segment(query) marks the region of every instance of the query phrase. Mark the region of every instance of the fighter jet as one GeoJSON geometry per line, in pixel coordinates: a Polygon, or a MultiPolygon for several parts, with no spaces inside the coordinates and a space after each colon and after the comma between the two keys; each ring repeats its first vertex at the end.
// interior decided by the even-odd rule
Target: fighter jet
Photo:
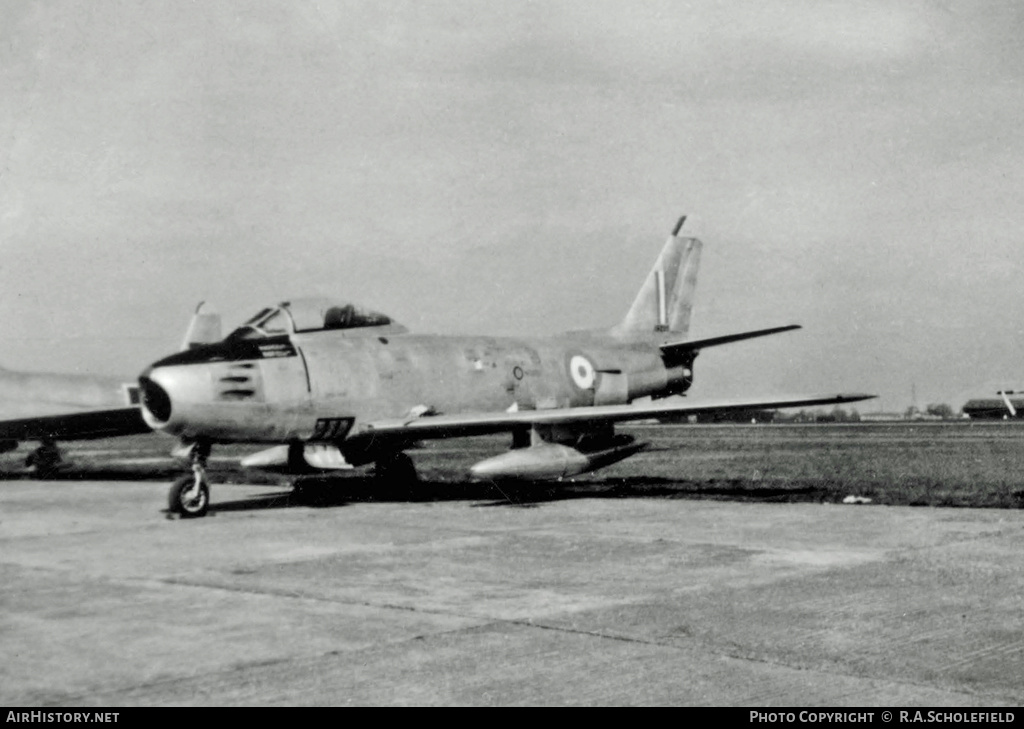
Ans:
{"type": "Polygon", "coordinates": [[[800,328],[790,325],[701,339],[687,339],[702,243],[679,235],[685,216],[676,226],[624,318],[609,329],[534,338],[415,335],[386,315],[348,303],[319,299],[295,299],[264,308],[220,342],[187,349],[156,362],[139,377],[144,420],[152,429],[179,437],[190,446],[192,473],[177,480],[168,494],[170,510],[188,518],[206,514],[210,496],[205,466],[212,444],[240,442],[277,445],[242,461],[245,466],[283,469],[293,473],[350,468],[375,462],[377,478],[385,482],[416,481],[415,469],[405,450],[422,440],[510,432],[511,449],[472,465],[470,476],[482,480],[558,480],[607,466],[639,452],[647,445],[614,431],[615,422],[756,408],[775,408],[854,402],[874,396],[850,394],[697,403],[681,398],[692,385],[694,360],[702,349],[800,328]]]}
{"type": "MultiPolygon", "coordinates": [[[[62,456],[57,441],[98,439],[151,432],[140,411],[139,388],[134,378],[125,377],[11,371],[0,367],[0,454],[14,451],[22,441],[37,441],[42,444],[27,456],[26,465],[32,466],[38,475],[47,475],[62,465],[62,456]]],[[[191,322],[182,347],[186,349],[221,339],[219,319],[213,314],[203,313],[201,303],[191,322]]]]}
{"type": "Polygon", "coordinates": [[[981,398],[972,399],[965,403],[962,409],[963,413],[972,419],[998,419],[1007,420],[1021,417],[1020,413],[1024,410],[1024,400],[1019,396],[1023,393],[1019,390],[1000,390],[996,393],[1000,399],[991,398],[987,399],[981,398]],[[1011,395],[1018,396],[1011,399],[1011,395]]]}

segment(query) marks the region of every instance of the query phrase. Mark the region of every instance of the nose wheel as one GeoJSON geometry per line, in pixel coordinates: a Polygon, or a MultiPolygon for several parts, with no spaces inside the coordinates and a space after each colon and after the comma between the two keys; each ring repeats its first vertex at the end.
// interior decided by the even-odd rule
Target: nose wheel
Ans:
{"type": "Polygon", "coordinates": [[[171,512],[179,514],[183,518],[193,518],[205,516],[208,510],[209,502],[209,486],[204,473],[200,474],[184,476],[175,481],[169,492],[169,508],[171,512]]]}
{"type": "Polygon", "coordinates": [[[210,449],[209,443],[196,442],[189,451],[192,474],[183,476],[174,482],[168,494],[168,507],[171,513],[175,513],[184,518],[197,518],[207,515],[210,499],[210,490],[205,468],[210,449]]]}

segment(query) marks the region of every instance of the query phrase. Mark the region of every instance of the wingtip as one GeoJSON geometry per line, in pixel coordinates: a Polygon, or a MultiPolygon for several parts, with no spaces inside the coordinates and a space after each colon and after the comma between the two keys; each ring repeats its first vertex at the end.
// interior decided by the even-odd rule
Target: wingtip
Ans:
{"type": "Polygon", "coordinates": [[[842,402],[853,402],[874,399],[879,395],[863,393],[845,393],[837,396],[842,399],[842,402]]]}

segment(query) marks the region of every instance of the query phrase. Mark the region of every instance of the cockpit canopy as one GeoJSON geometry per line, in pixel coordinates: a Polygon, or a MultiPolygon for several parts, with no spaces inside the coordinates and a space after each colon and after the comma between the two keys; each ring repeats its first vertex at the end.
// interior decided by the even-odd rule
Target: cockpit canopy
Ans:
{"type": "Polygon", "coordinates": [[[386,315],[345,302],[340,303],[326,298],[317,297],[294,299],[262,310],[229,335],[229,339],[246,339],[322,331],[355,330],[371,327],[387,327],[389,331],[398,333],[406,330],[386,315]]]}

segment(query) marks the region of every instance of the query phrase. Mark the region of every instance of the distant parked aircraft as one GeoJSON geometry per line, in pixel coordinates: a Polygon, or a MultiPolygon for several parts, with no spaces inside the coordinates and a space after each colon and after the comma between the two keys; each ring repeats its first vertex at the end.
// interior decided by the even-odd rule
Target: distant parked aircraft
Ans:
{"type": "Polygon", "coordinates": [[[1013,390],[1001,390],[996,393],[1000,398],[978,398],[969,400],[962,408],[964,414],[973,419],[998,419],[1005,420],[1019,418],[1024,411],[1024,393],[1018,393],[1013,390]],[[1022,395],[1011,399],[1010,395],[1022,395]]]}
{"type": "MultiPolygon", "coordinates": [[[[141,415],[138,383],[131,377],[122,377],[10,371],[0,367],[0,453],[14,451],[22,441],[35,441],[41,443],[27,458],[26,463],[43,475],[60,465],[61,455],[57,442],[94,439],[151,432],[141,415]]],[[[200,304],[186,334],[183,349],[220,339],[219,319],[215,315],[203,313],[200,304]]]]}
{"type": "Polygon", "coordinates": [[[129,379],[124,378],[61,374],[16,372],[0,368],[0,452],[8,452],[17,448],[20,441],[37,441],[42,444],[30,454],[26,462],[42,474],[50,471],[60,463],[61,457],[55,442],[62,440],[90,439],[149,432],[139,409],[138,386],[129,379]]]}
{"type": "Polygon", "coordinates": [[[193,474],[176,481],[169,495],[170,509],[188,517],[206,514],[210,496],[204,465],[213,443],[260,442],[280,445],[243,461],[244,465],[284,468],[297,472],[357,466],[375,461],[378,478],[415,481],[413,463],[403,451],[419,440],[510,432],[511,450],[474,464],[470,474],[477,479],[556,479],[598,469],[635,454],[647,445],[614,431],[614,423],[667,416],[854,402],[872,397],[862,394],[699,402],[658,400],[684,394],[692,385],[694,360],[702,349],[799,328],[791,325],[695,340],[687,338],[701,247],[700,240],[679,237],[681,218],[623,320],[609,329],[538,338],[415,335],[383,314],[323,299],[296,299],[263,309],[222,341],[174,354],[155,363],[140,376],[144,419],[153,429],[178,436],[191,444],[193,474]]]}

